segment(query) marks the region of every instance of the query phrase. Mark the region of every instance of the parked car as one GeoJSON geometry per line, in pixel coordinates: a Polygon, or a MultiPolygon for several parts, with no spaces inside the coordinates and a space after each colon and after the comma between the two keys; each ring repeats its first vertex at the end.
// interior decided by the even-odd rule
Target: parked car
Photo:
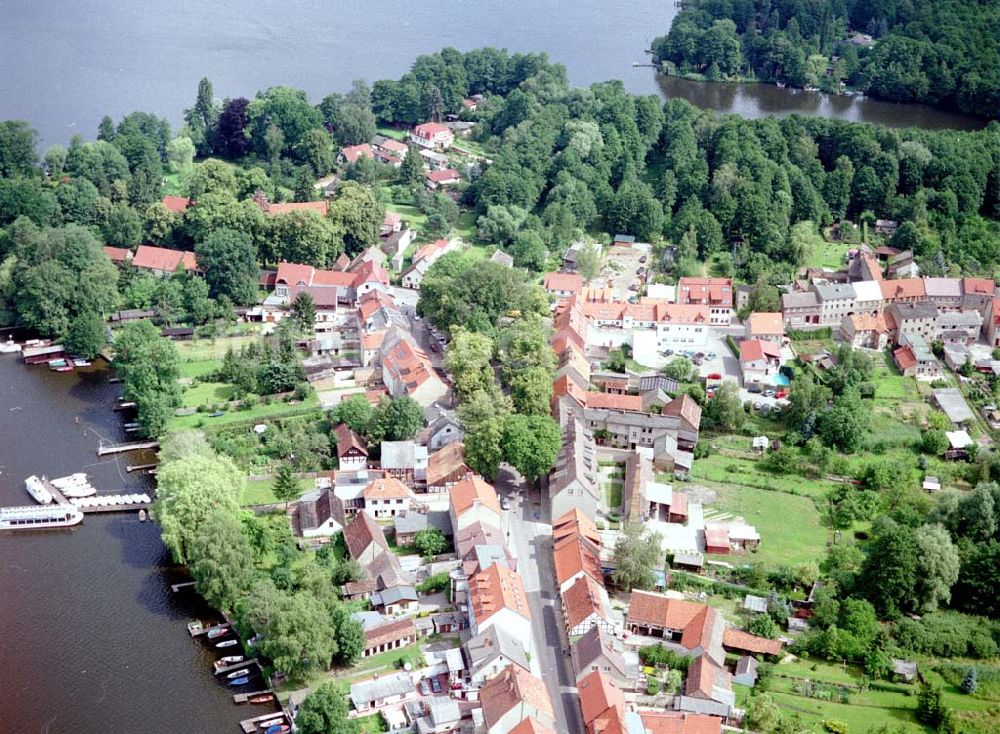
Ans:
{"type": "Polygon", "coordinates": [[[706,355],[708,359],[713,360],[718,356],[715,352],[710,352],[706,355]]]}
{"type": "Polygon", "coordinates": [[[703,359],[706,357],[705,353],[701,352],[697,352],[695,355],[696,358],[700,358],[703,359]]]}
{"type": "Polygon", "coordinates": [[[763,396],[768,398],[775,397],[776,392],[772,389],[767,389],[763,391],[763,396]]]}
{"type": "Polygon", "coordinates": [[[714,372],[708,374],[706,379],[711,380],[720,380],[723,378],[722,377],[721,373],[714,372]]]}
{"type": "Polygon", "coordinates": [[[435,694],[442,692],[442,688],[439,681],[436,677],[430,679],[432,689],[435,694]]]}
{"type": "Polygon", "coordinates": [[[642,255],[639,259],[640,264],[641,263],[645,263],[647,261],[647,257],[646,255],[642,255]]]}
{"type": "Polygon", "coordinates": [[[425,679],[421,679],[419,686],[421,694],[427,696],[431,694],[431,688],[429,682],[425,679]]]}
{"type": "Polygon", "coordinates": [[[670,349],[666,349],[660,353],[664,356],[671,356],[674,354],[674,350],[670,349]]]}
{"type": "Polygon", "coordinates": [[[629,290],[636,291],[640,288],[638,283],[633,283],[629,285],[629,290]]]}
{"type": "Polygon", "coordinates": [[[760,394],[763,390],[762,386],[758,384],[752,384],[746,387],[748,392],[754,394],[760,394]]]}
{"type": "Polygon", "coordinates": [[[638,275],[642,275],[645,271],[645,267],[641,266],[637,268],[636,273],[638,275]]]}
{"type": "Polygon", "coordinates": [[[782,399],[787,397],[790,392],[786,389],[781,389],[776,392],[775,397],[778,399],[782,399]]]}

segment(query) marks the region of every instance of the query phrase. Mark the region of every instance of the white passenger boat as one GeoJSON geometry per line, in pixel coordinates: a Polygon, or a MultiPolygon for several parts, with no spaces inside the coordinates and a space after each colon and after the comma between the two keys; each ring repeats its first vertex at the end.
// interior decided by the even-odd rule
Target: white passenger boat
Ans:
{"type": "Polygon", "coordinates": [[[68,527],[80,523],[83,519],[83,513],[71,505],[50,505],[46,506],[28,506],[0,508],[0,530],[33,529],[68,527]]]}
{"type": "Polygon", "coordinates": [[[53,502],[53,496],[45,486],[40,478],[33,474],[25,480],[25,486],[30,495],[38,502],[43,505],[53,502]]]}
{"type": "Polygon", "coordinates": [[[0,353],[15,353],[21,351],[21,346],[15,342],[14,342],[12,337],[8,337],[6,341],[0,342],[0,353]]]}

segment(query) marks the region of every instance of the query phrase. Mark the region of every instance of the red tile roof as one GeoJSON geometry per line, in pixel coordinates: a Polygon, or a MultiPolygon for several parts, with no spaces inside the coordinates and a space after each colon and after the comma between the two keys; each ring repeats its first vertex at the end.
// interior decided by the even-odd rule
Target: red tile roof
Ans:
{"type": "Polygon", "coordinates": [[[428,171],[424,173],[425,178],[429,181],[440,184],[450,182],[457,181],[461,179],[459,172],[453,169],[443,169],[439,170],[428,171]]]}
{"type": "Polygon", "coordinates": [[[647,734],[721,734],[722,718],[707,715],[676,712],[661,712],[641,711],[639,714],[647,734]]]}
{"type": "Polygon", "coordinates": [[[723,645],[728,648],[750,653],[773,655],[779,655],[781,648],[781,641],[759,637],[743,631],[730,628],[725,630],[723,637],[723,645]]]}
{"type": "Polygon", "coordinates": [[[885,280],[881,282],[883,298],[887,300],[901,300],[926,297],[926,293],[924,281],[920,278],[903,278],[905,279],[885,280]]]}
{"type": "Polygon", "coordinates": [[[431,257],[439,257],[441,252],[447,248],[449,244],[448,240],[444,239],[440,239],[423,245],[417,249],[412,258],[412,262],[417,262],[420,260],[431,257]]]}
{"type": "Polygon", "coordinates": [[[595,544],[599,544],[600,538],[594,521],[578,509],[574,508],[556,519],[552,525],[553,542],[557,543],[565,538],[580,537],[586,538],[595,544]]]}
{"type": "Polygon", "coordinates": [[[363,497],[367,500],[372,500],[403,499],[412,497],[412,494],[408,487],[399,480],[391,476],[381,478],[377,478],[368,484],[363,491],[363,497]]]}
{"type": "Polygon", "coordinates": [[[982,278],[966,277],[962,279],[963,293],[967,295],[976,294],[993,296],[996,288],[995,282],[991,279],[987,278],[982,278]]]}
{"type": "Polygon", "coordinates": [[[365,630],[365,649],[370,649],[379,645],[407,639],[415,640],[417,632],[413,619],[408,618],[397,621],[390,622],[365,630]]]}
{"type": "Polygon", "coordinates": [[[460,441],[454,441],[429,455],[426,473],[426,482],[429,487],[434,486],[463,469],[467,474],[468,468],[464,462],[464,443],[460,441]]]}
{"type": "MultiPolygon", "coordinates": [[[[723,527],[714,527],[716,528],[705,527],[705,531],[706,544],[707,548],[723,548],[728,549],[730,545],[729,532],[727,528],[723,527]]],[[[708,552],[712,552],[710,549],[708,552]]]]}
{"type": "Polygon", "coordinates": [[[318,201],[314,202],[302,202],[268,203],[261,208],[267,216],[277,216],[296,212],[309,211],[325,216],[328,212],[328,202],[324,201],[318,201]]]}
{"type": "Polygon", "coordinates": [[[906,346],[902,346],[893,351],[894,359],[897,365],[901,370],[905,370],[914,367],[917,363],[916,357],[910,347],[906,346]]]}
{"type": "Polygon", "coordinates": [[[339,423],[334,429],[334,433],[336,440],[338,458],[342,458],[349,452],[359,452],[368,457],[368,452],[367,447],[363,440],[348,426],[343,423],[339,423]]]}
{"type": "Polygon", "coordinates": [[[188,207],[194,203],[186,197],[171,195],[167,195],[162,198],[162,205],[169,210],[176,213],[182,213],[187,210],[188,207]]]}
{"type": "Polygon", "coordinates": [[[740,361],[745,362],[762,360],[766,358],[780,359],[780,348],[772,342],[756,339],[747,339],[740,342],[740,361]]]}
{"type": "Polygon", "coordinates": [[[701,412],[701,406],[687,393],[675,398],[663,406],[660,414],[665,415],[680,417],[689,423],[694,429],[698,429],[700,425],[701,412]]]}
{"type": "Polygon", "coordinates": [[[561,585],[578,574],[582,573],[599,582],[603,581],[603,574],[600,562],[598,545],[593,542],[579,536],[570,536],[557,541],[553,554],[557,583],[561,585]]]}
{"type": "Polygon", "coordinates": [[[677,301],[682,304],[699,303],[704,303],[724,308],[732,308],[732,280],[728,278],[712,278],[686,277],[679,279],[677,290],[677,301]]]}
{"type": "Polygon", "coordinates": [[[587,408],[619,410],[629,412],[643,412],[642,397],[638,395],[625,395],[610,393],[603,393],[590,391],[585,394],[585,404],[587,408]]]}
{"type": "Polygon", "coordinates": [[[624,694],[609,676],[605,675],[603,671],[598,670],[590,673],[578,681],[578,689],[584,724],[588,725],[600,715],[609,709],[624,710],[624,694]]]}
{"type": "Polygon", "coordinates": [[[185,271],[190,272],[198,270],[195,254],[191,252],[162,248],[149,245],[139,245],[132,260],[133,266],[137,268],[173,272],[182,264],[185,271]]]}
{"type": "Polygon", "coordinates": [[[647,626],[653,626],[676,630],[682,630],[695,619],[702,610],[704,605],[677,599],[670,598],[654,593],[637,590],[633,590],[631,594],[627,619],[631,623],[647,626]]]}
{"type": "Polygon", "coordinates": [[[491,728],[509,712],[519,706],[529,706],[533,711],[524,712],[529,714],[536,710],[549,721],[554,721],[553,708],[544,682],[519,666],[511,664],[499,674],[482,685],[479,695],[487,728],[491,728]]]}
{"type": "Polygon", "coordinates": [[[108,246],[103,246],[102,249],[111,261],[117,263],[124,263],[132,256],[131,249],[108,246]]]}
{"type": "Polygon", "coordinates": [[[523,582],[520,576],[506,566],[499,563],[495,563],[479,571],[469,581],[469,601],[476,623],[481,627],[490,617],[507,608],[530,620],[532,615],[529,607],[523,582]]]}
{"type": "Polygon", "coordinates": [[[348,163],[353,163],[362,157],[370,159],[375,158],[371,146],[367,143],[344,147],[340,153],[348,163]]]}
{"type": "Polygon", "coordinates": [[[888,329],[885,316],[881,313],[876,316],[865,314],[853,314],[849,316],[850,321],[856,332],[869,331],[873,331],[877,333],[886,333],[888,329]]]}
{"type": "Polygon", "coordinates": [[[520,722],[510,730],[509,734],[555,734],[554,730],[540,723],[532,717],[528,717],[520,722]]]}
{"type": "Polygon", "coordinates": [[[479,476],[470,472],[462,479],[454,484],[449,491],[450,503],[456,517],[460,516],[478,504],[490,509],[498,515],[502,513],[495,489],[479,476]]]}
{"type": "Polygon", "coordinates": [[[388,553],[388,544],[381,528],[369,513],[363,510],[357,514],[352,522],[346,525],[342,531],[345,543],[351,558],[358,559],[373,542],[388,553]]]}
{"type": "Polygon", "coordinates": [[[582,405],[584,404],[587,394],[586,388],[578,384],[567,375],[564,375],[556,379],[553,385],[553,403],[564,395],[568,395],[582,405]]]}
{"type": "Polygon", "coordinates": [[[704,654],[694,659],[690,666],[686,677],[684,693],[688,696],[698,697],[710,700],[714,700],[713,689],[717,686],[731,691],[731,676],[726,670],[712,663],[704,654]]]}
{"type": "Polygon", "coordinates": [[[440,123],[434,122],[428,122],[415,126],[413,132],[419,137],[427,139],[432,139],[435,135],[443,133],[451,133],[450,129],[446,126],[440,123]]]}
{"type": "Polygon", "coordinates": [[[583,280],[582,276],[576,273],[556,272],[546,274],[543,283],[545,289],[550,292],[565,291],[575,294],[580,293],[583,287],[583,280]]]}
{"type": "Polygon", "coordinates": [[[412,345],[407,339],[401,339],[397,344],[382,354],[382,362],[384,370],[395,380],[401,381],[406,393],[410,394],[432,377],[433,373],[425,353],[412,345]]]}
{"type": "Polygon", "coordinates": [[[607,619],[605,607],[606,592],[602,586],[589,576],[584,576],[579,578],[563,592],[562,598],[567,626],[571,629],[576,627],[595,614],[603,619],[607,619]]]}

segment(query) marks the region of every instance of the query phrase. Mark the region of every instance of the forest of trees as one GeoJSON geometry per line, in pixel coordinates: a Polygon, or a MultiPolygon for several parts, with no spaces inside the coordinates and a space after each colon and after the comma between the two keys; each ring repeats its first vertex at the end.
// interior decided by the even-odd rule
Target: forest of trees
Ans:
{"type": "Polygon", "coordinates": [[[841,81],[872,96],[898,102],[924,102],[991,119],[1000,118],[1000,5],[974,0],[874,0],[763,1],[743,0],[692,0],[674,21],[668,34],[653,41],[654,59],[671,64],[678,71],[703,73],[710,79],[748,77],[836,91],[841,81]],[[852,32],[867,33],[875,42],[874,46],[852,44],[846,40],[852,32]]]}

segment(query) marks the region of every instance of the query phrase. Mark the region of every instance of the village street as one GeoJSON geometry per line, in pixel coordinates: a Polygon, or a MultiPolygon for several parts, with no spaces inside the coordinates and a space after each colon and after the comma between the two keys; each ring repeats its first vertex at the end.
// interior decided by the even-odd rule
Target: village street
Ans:
{"type": "Polygon", "coordinates": [[[538,660],[531,663],[538,676],[546,682],[555,715],[557,732],[580,732],[584,730],[568,643],[563,627],[558,601],[559,597],[552,558],[552,530],[547,508],[542,507],[539,490],[525,492],[523,480],[508,468],[502,467],[495,484],[499,497],[510,499],[510,510],[506,511],[508,543],[518,560],[518,571],[523,581],[532,617],[532,631],[538,660]]]}

